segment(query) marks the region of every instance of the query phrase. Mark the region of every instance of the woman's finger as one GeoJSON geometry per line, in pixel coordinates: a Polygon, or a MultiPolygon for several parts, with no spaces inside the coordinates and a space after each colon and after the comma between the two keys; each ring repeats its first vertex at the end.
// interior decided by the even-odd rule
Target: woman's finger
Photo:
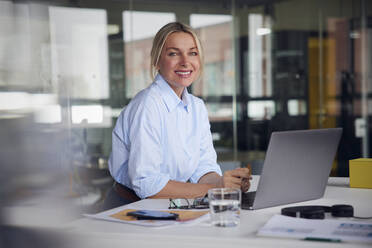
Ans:
{"type": "Polygon", "coordinates": [[[241,185],[242,178],[241,180],[241,178],[233,177],[225,177],[224,180],[224,184],[232,183],[234,184],[241,185]]]}
{"type": "Polygon", "coordinates": [[[250,175],[249,170],[248,168],[238,168],[236,169],[227,171],[224,173],[224,177],[226,174],[226,176],[230,176],[244,178],[249,178],[250,175]]]}

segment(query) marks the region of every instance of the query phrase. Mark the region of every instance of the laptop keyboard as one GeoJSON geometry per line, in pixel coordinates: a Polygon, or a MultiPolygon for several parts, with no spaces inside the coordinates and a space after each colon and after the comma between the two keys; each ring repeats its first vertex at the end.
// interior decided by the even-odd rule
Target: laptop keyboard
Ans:
{"type": "Polygon", "coordinates": [[[256,193],[255,191],[251,192],[242,193],[242,197],[241,206],[242,209],[250,209],[253,205],[254,200],[256,193]]]}

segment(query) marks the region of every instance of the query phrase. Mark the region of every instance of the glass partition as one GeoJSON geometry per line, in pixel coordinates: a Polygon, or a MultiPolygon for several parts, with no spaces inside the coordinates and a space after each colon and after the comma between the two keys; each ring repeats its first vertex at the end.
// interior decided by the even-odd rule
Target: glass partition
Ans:
{"type": "Polygon", "coordinates": [[[123,31],[125,62],[125,74],[126,96],[128,98],[134,97],[136,93],[145,88],[151,83],[150,62],[149,56],[150,54],[153,38],[158,30],[164,25],[175,20],[175,13],[167,13],[136,11],[127,10],[123,12],[123,31]]]}
{"type": "MultiPolygon", "coordinates": [[[[349,159],[371,156],[372,90],[371,67],[372,61],[372,2],[365,0],[358,1],[348,0],[317,1],[297,0],[267,1],[182,0],[124,1],[88,1],[0,1],[0,131],[6,138],[0,140],[2,170],[0,175],[33,175],[31,171],[40,172],[40,164],[52,169],[65,168],[60,178],[69,196],[78,195],[80,200],[92,192],[96,193],[92,205],[99,205],[112,182],[107,166],[107,159],[111,150],[111,131],[120,112],[134,95],[151,83],[149,68],[152,39],[160,27],[171,21],[181,21],[194,27],[203,42],[205,53],[205,70],[203,76],[189,88],[193,94],[203,99],[208,109],[214,143],[222,168],[230,168],[252,164],[254,173],[260,173],[272,131],[342,127],[343,135],[331,174],[335,176],[348,176],[349,159]],[[16,156],[9,147],[18,153],[26,156],[16,156]]],[[[1,185],[0,193],[8,196],[10,185],[1,185]]]]}
{"type": "Polygon", "coordinates": [[[240,161],[234,161],[236,157],[237,148],[236,125],[234,103],[234,99],[236,95],[235,85],[236,83],[235,79],[234,60],[233,18],[231,14],[192,13],[190,16],[190,25],[195,29],[199,36],[204,49],[204,71],[200,81],[192,85],[192,93],[203,98],[207,106],[209,113],[209,119],[211,123],[211,129],[214,139],[215,148],[218,155],[218,160],[223,170],[240,166],[240,161]]]}

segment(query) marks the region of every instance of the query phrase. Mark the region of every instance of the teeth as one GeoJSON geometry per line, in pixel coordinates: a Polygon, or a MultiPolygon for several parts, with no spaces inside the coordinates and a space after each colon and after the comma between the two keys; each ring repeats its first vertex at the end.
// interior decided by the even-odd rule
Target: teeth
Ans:
{"type": "Polygon", "coordinates": [[[186,72],[179,72],[179,71],[175,73],[182,75],[187,75],[191,73],[190,71],[186,72]]]}

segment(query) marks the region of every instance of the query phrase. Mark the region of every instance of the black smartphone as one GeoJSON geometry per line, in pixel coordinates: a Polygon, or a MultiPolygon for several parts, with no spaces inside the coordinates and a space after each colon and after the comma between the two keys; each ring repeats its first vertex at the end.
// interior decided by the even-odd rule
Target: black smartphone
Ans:
{"type": "Polygon", "coordinates": [[[139,220],[176,220],[179,216],[179,215],[175,213],[171,213],[162,211],[148,210],[135,210],[137,211],[132,211],[127,213],[128,216],[132,216],[137,218],[139,220]]]}

